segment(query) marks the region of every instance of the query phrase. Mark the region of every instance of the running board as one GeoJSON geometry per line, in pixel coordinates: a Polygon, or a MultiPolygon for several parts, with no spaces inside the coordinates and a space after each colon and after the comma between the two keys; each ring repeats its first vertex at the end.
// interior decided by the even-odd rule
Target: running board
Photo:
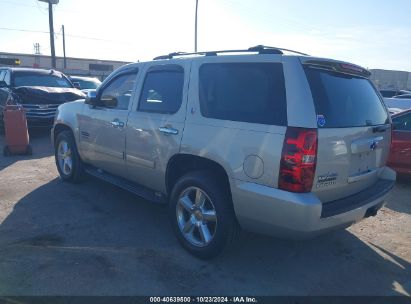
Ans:
{"type": "Polygon", "coordinates": [[[85,166],[85,172],[92,176],[104,181],[112,184],[118,187],[128,191],[140,197],[149,201],[161,204],[167,203],[167,200],[164,194],[157,192],[151,190],[145,187],[127,180],[123,178],[113,175],[100,169],[98,169],[92,166],[85,166]]]}

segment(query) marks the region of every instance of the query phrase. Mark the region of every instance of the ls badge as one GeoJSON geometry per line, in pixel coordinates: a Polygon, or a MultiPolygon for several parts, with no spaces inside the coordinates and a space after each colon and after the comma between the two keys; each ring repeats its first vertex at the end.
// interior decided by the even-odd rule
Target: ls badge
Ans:
{"type": "Polygon", "coordinates": [[[338,176],[338,174],[336,173],[330,173],[330,172],[324,175],[318,176],[316,187],[317,188],[321,188],[329,186],[334,185],[336,184],[336,180],[338,176]]]}

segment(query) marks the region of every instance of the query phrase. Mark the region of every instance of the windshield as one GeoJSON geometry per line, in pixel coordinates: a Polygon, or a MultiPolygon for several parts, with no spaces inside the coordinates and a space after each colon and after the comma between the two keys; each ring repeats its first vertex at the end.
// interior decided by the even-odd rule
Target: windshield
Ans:
{"type": "Polygon", "coordinates": [[[330,71],[311,68],[305,68],[316,110],[317,118],[321,118],[321,122],[320,127],[328,128],[351,127],[356,127],[385,124],[389,122],[387,113],[376,91],[368,79],[360,77],[330,71]]]}
{"type": "Polygon", "coordinates": [[[91,79],[89,80],[88,78],[87,80],[76,78],[72,78],[72,82],[77,82],[80,84],[80,88],[83,89],[96,89],[101,83],[100,81],[91,79]]]}
{"type": "Polygon", "coordinates": [[[34,86],[55,87],[68,88],[72,88],[71,83],[67,79],[63,77],[58,75],[45,74],[41,74],[35,73],[37,74],[19,73],[14,73],[14,87],[27,86],[34,86]]]}

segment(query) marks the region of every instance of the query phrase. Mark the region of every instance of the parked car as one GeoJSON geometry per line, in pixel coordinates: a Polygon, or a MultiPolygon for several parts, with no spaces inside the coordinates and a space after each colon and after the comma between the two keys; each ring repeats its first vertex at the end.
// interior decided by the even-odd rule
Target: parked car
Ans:
{"type": "Polygon", "coordinates": [[[0,127],[3,123],[2,113],[6,103],[20,103],[26,111],[27,122],[29,127],[52,127],[53,121],[56,110],[59,105],[66,102],[84,98],[85,94],[75,88],[69,79],[63,74],[57,71],[51,70],[20,68],[0,68],[0,127]]]}
{"type": "Polygon", "coordinates": [[[396,114],[405,110],[402,109],[396,108],[388,108],[388,110],[391,115],[396,114]]]}
{"type": "Polygon", "coordinates": [[[398,96],[394,97],[396,98],[384,98],[384,101],[385,103],[388,108],[397,108],[403,110],[410,109],[411,107],[411,97],[410,99],[406,98],[398,98],[398,96]]]}
{"type": "Polygon", "coordinates": [[[75,76],[69,76],[70,79],[73,83],[75,87],[81,90],[85,93],[86,93],[91,90],[96,90],[97,88],[101,83],[101,81],[97,78],[93,77],[75,76]]]}
{"type": "Polygon", "coordinates": [[[391,150],[388,165],[394,169],[399,173],[407,174],[411,174],[411,109],[392,115],[393,128],[392,135],[393,136],[391,150]]]}
{"type": "Polygon", "coordinates": [[[395,182],[395,171],[385,166],[388,157],[391,139],[391,117],[368,77],[370,73],[362,67],[334,60],[287,53],[281,49],[258,46],[246,50],[199,53],[195,55],[176,53],[155,58],[156,60],[126,65],[112,73],[95,92],[90,93],[85,100],[60,105],[51,136],[54,143],[56,164],[63,181],[78,182],[87,173],[119,186],[154,202],[168,204],[171,223],[177,238],[185,249],[200,258],[209,258],[218,254],[238,235],[239,227],[250,231],[283,237],[309,237],[337,228],[343,228],[377,213],[395,182]]]}
{"type": "Polygon", "coordinates": [[[411,94],[411,91],[404,90],[390,89],[383,89],[379,91],[383,97],[390,98],[398,95],[407,94],[411,94]]]}
{"type": "Polygon", "coordinates": [[[401,95],[397,95],[392,98],[407,99],[411,99],[411,94],[403,94],[401,95]]]}

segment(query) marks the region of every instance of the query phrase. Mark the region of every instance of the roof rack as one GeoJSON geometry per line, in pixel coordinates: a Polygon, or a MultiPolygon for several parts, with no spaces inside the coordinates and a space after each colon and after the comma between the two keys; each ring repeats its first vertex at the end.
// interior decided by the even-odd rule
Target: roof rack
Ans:
{"type": "Polygon", "coordinates": [[[267,50],[271,50],[273,49],[281,51],[283,54],[283,51],[291,53],[295,53],[296,54],[305,56],[309,56],[310,55],[302,52],[301,52],[289,49],[276,47],[267,46],[261,45],[257,45],[257,46],[249,48],[250,51],[253,50],[261,52],[262,51],[267,50]]]}
{"type": "Polygon", "coordinates": [[[301,55],[308,56],[307,54],[301,52],[295,51],[288,49],[273,47],[261,45],[256,45],[258,46],[251,47],[247,49],[229,50],[212,51],[198,52],[190,52],[192,53],[184,52],[174,52],[167,55],[156,56],[153,60],[158,60],[171,59],[177,57],[197,55],[210,56],[217,56],[218,54],[235,53],[241,53],[256,52],[259,54],[283,54],[283,51],[289,52],[301,55]]]}

